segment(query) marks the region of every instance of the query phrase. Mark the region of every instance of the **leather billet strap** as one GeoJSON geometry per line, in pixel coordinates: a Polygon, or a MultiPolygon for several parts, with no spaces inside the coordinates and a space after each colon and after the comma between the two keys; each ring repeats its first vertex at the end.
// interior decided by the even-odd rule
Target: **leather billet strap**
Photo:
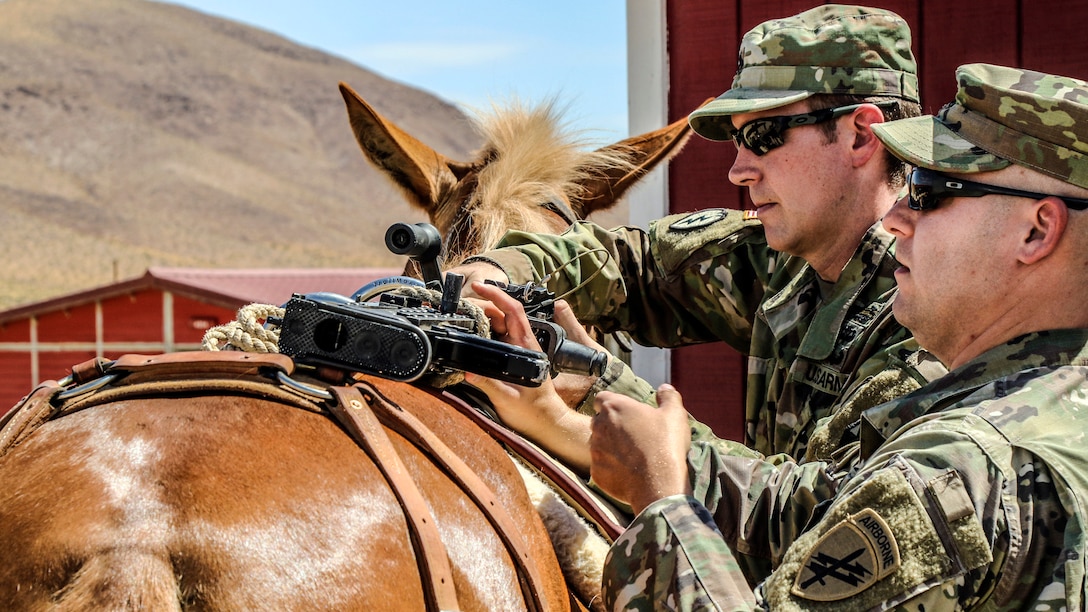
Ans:
{"type": "Polygon", "coordinates": [[[431,458],[435,464],[443,468],[447,474],[473,501],[490,523],[505,546],[517,571],[525,603],[530,610],[543,612],[549,609],[547,602],[541,599],[543,581],[535,559],[529,552],[525,542],[521,537],[521,532],[488,485],[481,480],[464,462],[429,429],[414,417],[391,402],[376,389],[365,382],[360,381],[355,385],[367,398],[376,415],[384,425],[406,438],[431,458]]]}
{"type": "Polygon", "coordinates": [[[127,398],[145,396],[160,396],[170,393],[215,391],[220,392],[248,393],[258,397],[266,397],[316,411],[317,403],[279,389],[269,374],[276,372],[290,374],[294,367],[293,360],[283,355],[234,352],[180,352],[154,355],[125,355],[113,361],[96,358],[74,365],[70,376],[62,381],[44,381],[0,419],[0,457],[25,439],[47,421],[96,405],[127,398]]]}
{"type": "Polygon", "coordinates": [[[328,388],[337,401],[329,406],[331,412],[368,454],[383,474],[403,509],[418,563],[429,610],[459,610],[458,603],[447,552],[442,542],[434,519],[423,497],[384,429],[357,387],[332,386],[328,388]]]}
{"type": "Polygon", "coordinates": [[[106,372],[125,372],[129,384],[145,380],[198,379],[203,378],[260,377],[264,371],[279,371],[289,375],[294,371],[294,362],[290,357],[280,354],[268,354],[233,351],[214,352],[194,351],[147,355],[128,354],[120,357],[109,365],[106,372]]]}
{"type": "Polygon", "coordinates": [[[53,398],[64,389],[55,381],[45,381],[35,388],[0,419],[0,458],[12,448],[54,415],[56,410],[52,403],[53,398]]]}
{"type": "Polygon", "coordinates": [[[441,394],[442,400],[452,406],[486,432],[495,440],[506,447],[513,454],[520,458],[539,475],[551,484],[556,491],[580,516],[593,524],[610,545],[623,533],[626,524],[616,510],[607,506],[591,494],[586,486],[560,466],[549,456],[523,437],[487,417],[456,394],[444,389],[441,394]]]}

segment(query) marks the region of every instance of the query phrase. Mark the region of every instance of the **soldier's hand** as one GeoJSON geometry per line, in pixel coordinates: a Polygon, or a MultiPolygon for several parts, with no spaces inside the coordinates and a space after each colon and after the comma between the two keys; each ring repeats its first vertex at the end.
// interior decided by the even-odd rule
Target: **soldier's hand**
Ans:
{"type": "Polygon", "coordinates": [[[509,283],[510,279],[504,271],[497,266],[481,261],[476,261],[468,264],[464,264],[450,268],[447,272],[453,272],[464,276],[462,297],[480,297],[472,287],[474,282],[482,282],[485,280],[491,280],[509,283]]]}
{"type": "MultiPolygon", "coordinates": [[[[570,410],[553,387],[551,379],[547,379],[538,387],[525,387],[465,372],[466,382],[480,389],[487,395],[504,424],[532,440],[568,465],[583,473],[587,473],[589,465],[588,443],[589,429],[589,417],[570,410]]],[[[492,330],[502,341],[536,351],[540,348],[521,303],[497,287],[480,283],[474,288],[490,307],[484,309],[492,323],[492,330]]]]}
{"type": "Polygon", "coordinates": [[[623,395],[602,391],[595,400],[596,416],[592,418],[590,441],[590,471],[592,480],[608,494],[631,505],[636,514],[656,500],[676,494],[690,494],[691,490],[688,475],[686,458],[691,442],[690,427],[680,394],[669,384],[659,386],[657,397],[659,406],[655,408],[623,395]]]}

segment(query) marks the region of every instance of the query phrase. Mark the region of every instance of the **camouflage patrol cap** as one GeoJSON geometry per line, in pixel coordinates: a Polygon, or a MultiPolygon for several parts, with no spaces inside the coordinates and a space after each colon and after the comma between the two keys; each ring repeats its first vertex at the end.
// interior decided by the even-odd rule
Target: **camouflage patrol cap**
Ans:
{"type": "Polygon", "coordinates": [[[967,173],[997,170],[1014,163],[1060,179],[1083,188],[1088,188],[1088,82],[1033,71],[985,64],[969,64],[957,68],[958,90],[955,101],[945,106],[938,115],[910,118],[873,125],[874,132],[893,154],[911,164],[934,170],[967,173]]]}
{"type": "Polygon", "coordinates": [[[689,115],[689,123],[695,132],[710,140],[729,140],[735,131],[730,115],[770,109],[787,105],[818,93],[891,96],[919,102],[916,62],[912,52],[909,26],[899,15],[883,9],[831,4],[819,6],[792,17],[767,21],[751,30],[742,38],[738,58],[738,68],[731,89],[689,115]]]}

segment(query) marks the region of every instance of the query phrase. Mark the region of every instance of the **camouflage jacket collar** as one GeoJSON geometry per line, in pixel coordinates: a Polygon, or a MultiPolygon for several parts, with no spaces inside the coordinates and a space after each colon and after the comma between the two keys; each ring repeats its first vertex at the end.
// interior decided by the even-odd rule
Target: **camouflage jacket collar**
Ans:
{"type": "Polygon", "coordinates": [[[776,338],[780,339],[792,333],[800,333],[802,338],[798,351],[799,356],[818,361],[827,359],[836,345],[834,339],[839,337],[844,320],[854,303],[864,295],[873,298],[895,288],[894,236],[887,232],[878,220],[864,235],[854,255],[844,268],[831,293],[809,321],[800,311],[809,309],[802,303],[810,301],[819,294],[818,279],[811,267],[806,263],[801,273],[778,293],[765,301],[759,312],[776,338]],[[808,330],[798,330],[797,325],[805,324],[808,330]]]}
{"type": "Polygon", "coordinates": [[[995,386],[992,396],[997,397],[1007,393],[998,382],[1035,368],[1049,369],[1065,365],[1088,365],[1088,329],[1068,329],[1029,333],[1013,339],[986,352],[946,375],[899,399],[871,408],[862,415],[859,434],[862,457],[868,457],[900,428],[915,419],[942,411],[954,406],[983,387],[991,384],[995,386]]]}

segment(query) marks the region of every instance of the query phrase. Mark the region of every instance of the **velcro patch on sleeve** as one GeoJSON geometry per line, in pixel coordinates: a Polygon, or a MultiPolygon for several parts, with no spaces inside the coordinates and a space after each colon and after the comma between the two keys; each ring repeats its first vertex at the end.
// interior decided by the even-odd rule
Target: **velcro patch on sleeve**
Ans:
{"type": "MultiPolygon", "coordinates": [[[[947,542],[940,536],[934,521],[945,523],[941,530],[949,530],[944,512],[928,511],[920,493],[927,486],[919,480],[917,489],[912,485],[904,471],[917,475],[904,461],[893,461],[890,465],[874,472],[855,488],[847,484],[849,491],[831,507],[818,524],[798,538],[787,551],[781,564],[763,585],[763,594],[771,608],[777,610],[863,610],[891,602],[901,601],[927,584],[935,585],[963,572],[966,568],[959,554],[957,543],[947,542]]],[[[979,522],[972,513],[956,520],[979,522]]]]}
{"type": "Polygon", "coordinates": [[[727,214],[727,210],[720,208],[697,211],[686,215],[681,218],[670,223],[668,227],[670,231],[676,231],[685,232],[706,227],[725,218],[727,214]]]}
{"type": "Polygon", "coordinates": [[[741,211],[716,208],[669,216],[652,222],[649,230],[654,236],[653,255],[666,274],[671,274],[695,253],[707,245],[720,243],[711,250],[723,252],[734,247],[742,235],[749,235],[744,230],[749,227],[754,231],[761,226],[759,221],[741,211]]]}
{"type": "Polygon", "coordinates": [[[791,591],[796,595],[816,601],[837,601],[851,596],[868,588],[900,567],[899,549],[893,534],[884,519],[874,509],[868,508],[861,512],[848,517],[833,527],[821,537],[802,563],[791,591]]]}
{"type": "Polygon", "coordinates": [[[953,558],[963,569],[969,570],[993,562],[993,553],[989,546],[989,540],[975,514],[974,507],[958,472],[950,469],[932,479],[926,484],[947,521],[953,544],[958,554],[953,558]]]}

